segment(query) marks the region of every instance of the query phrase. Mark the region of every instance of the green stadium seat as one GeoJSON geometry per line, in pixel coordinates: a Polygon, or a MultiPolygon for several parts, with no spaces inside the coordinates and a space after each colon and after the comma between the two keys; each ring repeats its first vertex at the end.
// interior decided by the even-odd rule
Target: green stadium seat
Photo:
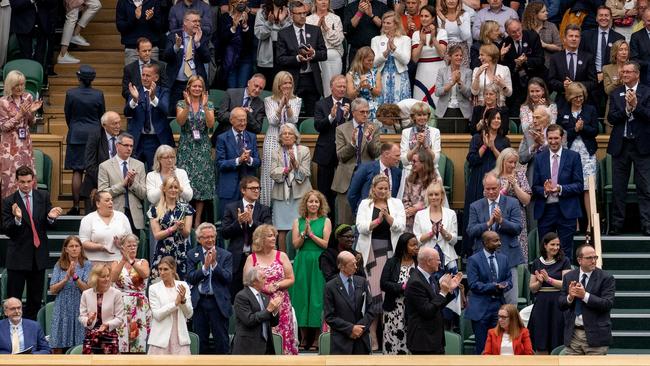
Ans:
{"type": "Polygon", "coordinates": [[[192,355],[199,355],[199,344],[200,342],[199,337],[196,333],[192,332],[188,332],[189,334],[190,339],[191,343],[190,346],[190,350],[192,355]]]}
{"type": "Polygon", "coordinates": [[[267,117],[264,117],[263,119],[263,123],[262,127],[261,134],[266,134],[267,130],[268,130],[269,124],[267,117]]]}
{"type": "Polygon", "coordinates": [[[286,246],[286,253],[290,261],[293,261],[297,252],[293,245],[292,240],[292,229],[287,232],[285,244],[286,246]]]}
{"type": "Polygon", "coordinates": [[[8,42],[7,53],[7,61],[9,61],[20,58],[22,54],[20,48],[17,38],[15,34],[12,34],[9,38],[8,42]]]}
{"type": "Polygon", "coordinates": [[[25,75],[26,81],[25,85],[27,90],[33,92],[36,96],[40,95],[40,92],[43,86],[44,76],[43,68],[41,64],[35,61],[28,59],[16,59],[18,60],[13,60],[6,63],[3,70],[3,80],[5,80],[7,75],[10,71],[17,70],[21,72],[25,75]]]}
{"type": "Polygon", "coordinates": [[[475,342],[475,336],[474,336],[471,324],[471,320],[465,318],[463,313],[460,317],[460,325],[461,335],[463,343],[463,354],[467,354],[469,355],[474,354],[475,342]]]}
{"type": "Polygon", "coordinates": [[[209,92],[208,100],[212,102],[215,108],[215,109],[219,107],[220,106],[222,101],[226,96],[226,92],[223,90],[215,89],[211,89],[209,92]]]}
{"type": "Polygon", "coordinates": [[[37,316],[37,320],[41,327],[44,331],[46,336],[51,335],[51,325],[54,306],[55,302],[48,302],[47,304],[39,309],[37,316]]]}
{"type": "Polygon", "coordinates": [[[551,351],[550,355],[566,355],[565,345],[561,345],[555,348],[551,351]]]}
{"type": "MultiPolygon", "coordinates": [[[[260,94],[259,98],[263,100],[268,97],[271,96],[272,96],[272,92],[267,90],[262,90],[260,94]]],[[[272,80],[270,81],[266,81],[266,83],[268,86],[270,82],[272,85],[272,80]]]]}
{"type": "Polygon", "coordinates": [[[283,338],[280,334],[274,333],[272,333],[273,339],[273,343],[276,356],[277,355],[281,355],[283,354],[282,347],[283,342],[283,338]]]}
{"type": "Polygon", "coordinates": [[[176,119],[175,118],[170,121],[170,126],[173,134],[180,134],[181,132],[181,127],[178,123],[176,119]]]}
{"type": "Polygon", "coordinates": [[[463,344],[461,335],[449,331],[445,331],[445,355],[462,355],[462,350],[463,344]]]}
{"type": "Polygon", "coordinates": [[[78,345],[73,347],[72,347],[67,350],[66,354],[81,355],[83,350],[83,345],[78,345]]]}
{"type": "Polygon", "coordinates": [[[527,264],[521,264],[517,266],[518,280],[517,287],[518,285],[518,292],[519,296],[517,305],[520,310],[529,305],[530,297],[530,293],[529,284],[530,276],[527,264]]]}
{"type": "Polygon", "coordinates": [[[510,121],[509,119],[509,133],[512,134],[518,134],[519,132],[519,127],[516,122],[511,119],[510,121]]]}
{"type": "Polygon", "coordinates": [[[528,261],[529,265],[532,265],[533,261],[540,257],[539,239],[538,232],[537,228],[533,228],[528,234],[528,261]]]}
{"type": "Polygon", "coordinates": [[[321,355],[329,355],[330,353],[330,346],[331,336],[330,332],[324,332],[320,334],[319,339],[319,345],[318,354],[321,355]]]}
{"type": "Polygon", "coordinates": [[[453,201],[453,194],[454,172],[454,168],[453,161],[447,157],[444,153],[440,153],[438,162],[439,170],[440,175],[443,181],[443,185],[447,195],[448,201],[451,202],[453,201]]]}
{"type": "Polygon", "coordinates": [[[302,134],[318,134],[318,132],[315,128],[314,123],[315,123],[314,118],[307,118],[300,123],[299,132],[302,134]]]}
{"type": "Polygon", "coordinates": [[[35,164],[35,171],[37,178],[37,183],[38,189],[48,190],[51,188],[52,174],[52,159],[48,155],[44,153],[39,149],[33,149],[33,153],[35,164]]]}

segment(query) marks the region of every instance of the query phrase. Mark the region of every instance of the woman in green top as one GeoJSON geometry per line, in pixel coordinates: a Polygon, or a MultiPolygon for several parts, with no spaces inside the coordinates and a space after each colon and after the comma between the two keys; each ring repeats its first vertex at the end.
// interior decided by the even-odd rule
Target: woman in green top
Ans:
{"type": "Polygon", "coordinates": [[[323,295],[325,282],[319,267],[319,258],[322,252],[327,248],[332,228],[331,222],[327,216],[329,209],[326,199],[321,192],[313,190],[303,196],[298,209],[299,218],[294,220],[292,230],[292,244],[298,251],[294,261],[295,284],[290,290],[291,300],[295,310],[298,324],[301,332],[301,347],[305,349],[309,335],[313,334],[313,342],[311,348],[315,350],[318,340],[318,336],[322,321],[323,295]]]}

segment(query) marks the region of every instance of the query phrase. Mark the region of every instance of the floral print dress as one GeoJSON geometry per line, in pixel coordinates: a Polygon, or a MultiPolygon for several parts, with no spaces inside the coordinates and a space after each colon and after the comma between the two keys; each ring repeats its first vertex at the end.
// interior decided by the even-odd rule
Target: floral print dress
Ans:
{"type": "MultiPolygon", "coordinates": [[[[51,324],[51,332],[49,343],[52,348],[69,348],[83,343],[85,333],[83,325],[78,321],[81,296],[81,291],[74,281],[70,280],[65,285],[59,292],[56,297],[51,324]]],[[[75,272],[83,282],[87,283],[92,265],[91,261],[86,260],[82,266],[77,262],[75,272]]],[[[50,285],[58,283],[65,278],[67,272],[57,263],[54,268],[51,279],[50,285]]]]}
{"type": "MultiPolygon", "coordinates": [[[[147,297],[145,292],[146,288],[146,282],[133,268],[127,269],[125,264],[114,286],[122,292],[125,309],[126,321],[117,329],[119,348],[120,353],[146,353],[147,349],[147,340],[150,330],[150,324],[152,319],[152,315],[147,297]]],[[[143,258],[138,261],[142,262],[143,258]]]]}
{"type": "MultiPolygon", "coordinates": [[[[506,178],[501,177],[499,178],[501,189],[508,185],[508,189],[505,194],[516,199],[520,202],[520,220],[522,225],[522,229],[518,238],[524,258],[528,258],[528,233],[526,215],[526,207],[518,200],[513,187],[509,186],[506,178]]],[[[522,190],[528,194],[532,194],[532,191],[526,175],[526,166],[518,163],[515,169],[515,176],[517,183],[522,190]]]]}
{"type": "Polygon", "coordinates": [[[283,338],[282,350],[284,355],[298,355],[297,344],[295,334],[293,311],[289,294],[286,289],[277,291],[273,294],[268,290],[271,285],[285,279],[284,267],[280,259],[281,251],[276,251],[275,260],[268,266],[258,262],[256,254],[252,253],[253,261],[253,266],[260,266],[264,271],[266,278],[262,292],[270,298],[276,296],[280,296],[283,300],[280,306],[279,315],[279,324],[273,328],[273,332],[280,334],[283,338]]]}
{"type": "MultiPolygon", "coordinates": [[[[178,167],[186,171],[193,190],[193,199],[199,201],[212,200],[214,196],[215,186],[214,164],[212,159],[211,150],[211,145],[206,120],[206,112],[201,108],[197,111],[193,111],[191,106],[186,123],[182,126],[178,148],[178,156],[177,161],[178,167]],[[194,135],[193,130],[198,131],[198,139],[194,135]]],[[[178,108],[186,108],[186,103],[182,100],[177,103],[178,108]]],[[[214,110],[213,104],[208,101],[207,110],[214,110]]]]}
{"type": "MultiPolygon", "coordinates": [[[[186,266],[186,254],[191,246],[190,237],[185,238],[180,231],[176,231],[174,234],[158,241],[156,245],[155,254],[153,258],[151,274],[151,280],[158,278],[158,272],[157,267],[163,257],[167,256],[171,256],[175,258],[177,265],[177,274],[182,281],[187,271],[186,266]]],[[[178,201],[175,208],[163,214],[162,218],[158,221],[162,231],[174,225],[175,221],[183,221],[186,216],[193,216],[196,212],[189,204],[178,201]]],[[[152,206],[147,213],[149,220],[158,219],[159,214],[155,206],[152,206]]]]}
{"type": "Polygon", "coordinates": [[[0,164],[1,186],[1,198],[3,199],[12,194],[18,189],[15,177],[15,173],[18,167],[23,166],[35,168],[34,164],[32,142],[31,136],[29,130],[30,124],[34,123],[34,114],[28,113],[23,118],[18,118],[18,113],[22,104],[32,102],[32,96],[28,93],[24,93],[17,104],[11,96],[5,96],[0,98],[0,164]]]}
{"type": "Polygon", "coordinates": [[[370,87],[369,89],[359,89],[361,82],[361,75],[358,73],[352,73],[353,83],[354,87],[359,90],[359,97],[365,99],[369,104],[369,121],[374,121],[376,117],[376,112],[378,108],[381,103],[381,95],[377,97],[373,96],[370,90],[375,87],[377,83],[376,78],[378,71],[376,67],[374,67],[366,73],[364,75],[366,79],[369,83],[370,87]]]}

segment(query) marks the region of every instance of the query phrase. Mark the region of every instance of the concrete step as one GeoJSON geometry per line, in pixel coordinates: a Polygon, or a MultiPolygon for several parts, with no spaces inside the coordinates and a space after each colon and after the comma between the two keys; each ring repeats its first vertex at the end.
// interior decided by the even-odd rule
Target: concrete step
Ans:
{"type": "Polygon", "coordinates": [[[615,297],[615,307],[618,309],[636,309],[640,308],[645,309],[650,309],[650,291],[617,291],[615,297]]]}
{"type": "Polygon", "coordinates": [[[116,31],[112,34],[92,34],[84,35],[84,37],[91,45],[90,50],[123,50],[123,46],[120,42],[120,35],[116,31]]]}
{"type": "Polygon", "coordinates": [[[646,349],[650,348],[650,331],[613,331],[612,334],[614,338],[611,347],[621,349],[646,349]]]}
{"type": "Polygon", "coordinates": [[[603,260],[603,268],[610,270],[640,270],[647,269],[650,262],[650,253],[627,252],[625,253],[612,253],[606,252],[602,254],[603,260]]]}
{"type": "Polygon", "coordinates": [[[124,52],[122,49],[98,51],[87,48],[82,48],[75,50],[70,50],[71,55],[80,60],[80,62],[77,67],[81,64],[90,64],[96,69],[100,67],[104,64],[119,64],[124,66],[124,52]]]}
{"type": "Polygon", "coordinates": [[[650,238],[648,237],[637,235],[623,235],[621,236],[603,236],[601,239],[603,252],[608,253],[636,252],[645,253],[650,253],[650,238]]]}
{"type": "MultiPolygon", "coordinates": [[[[635,309],[620,309],[616,308],[611,311],[611,317],[613,325],[613,330],[618,331],[650,331],[650,310],[637,308],[635,309]]],[[[646,345],[650,347],[650,344],[646,345]]]]}
{"type": "Polygon", "coordinates": [[[613,270],[608,272],[612,274],[616,281],[616,287],[617,291],[648,291],[650,288],[650,271],[646,270],[613,270]]]}

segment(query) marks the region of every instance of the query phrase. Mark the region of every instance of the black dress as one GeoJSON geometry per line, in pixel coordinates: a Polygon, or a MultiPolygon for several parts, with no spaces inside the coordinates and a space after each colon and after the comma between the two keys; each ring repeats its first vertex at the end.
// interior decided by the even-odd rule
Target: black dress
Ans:
{"type": "MultiPolygon", "coordinates": [[[[558,346],[564,344],[563,340],[564,324],[563,315],[559,308],[558,297],[561,291],[546,283],[543,283],[541,288],[536,294],[534,305],[531,313],[528,328],[530,332],[533,349],[536,351],[551,351],[558,346]]],[[[560,262],[543,263],[540,257],[533,262],[532,269],[532,273],[538,270],[545,269],[551,278],[558,280],[562,280],[562,271],[571,269],[570,260],[566,257],[560,262]]]]}

